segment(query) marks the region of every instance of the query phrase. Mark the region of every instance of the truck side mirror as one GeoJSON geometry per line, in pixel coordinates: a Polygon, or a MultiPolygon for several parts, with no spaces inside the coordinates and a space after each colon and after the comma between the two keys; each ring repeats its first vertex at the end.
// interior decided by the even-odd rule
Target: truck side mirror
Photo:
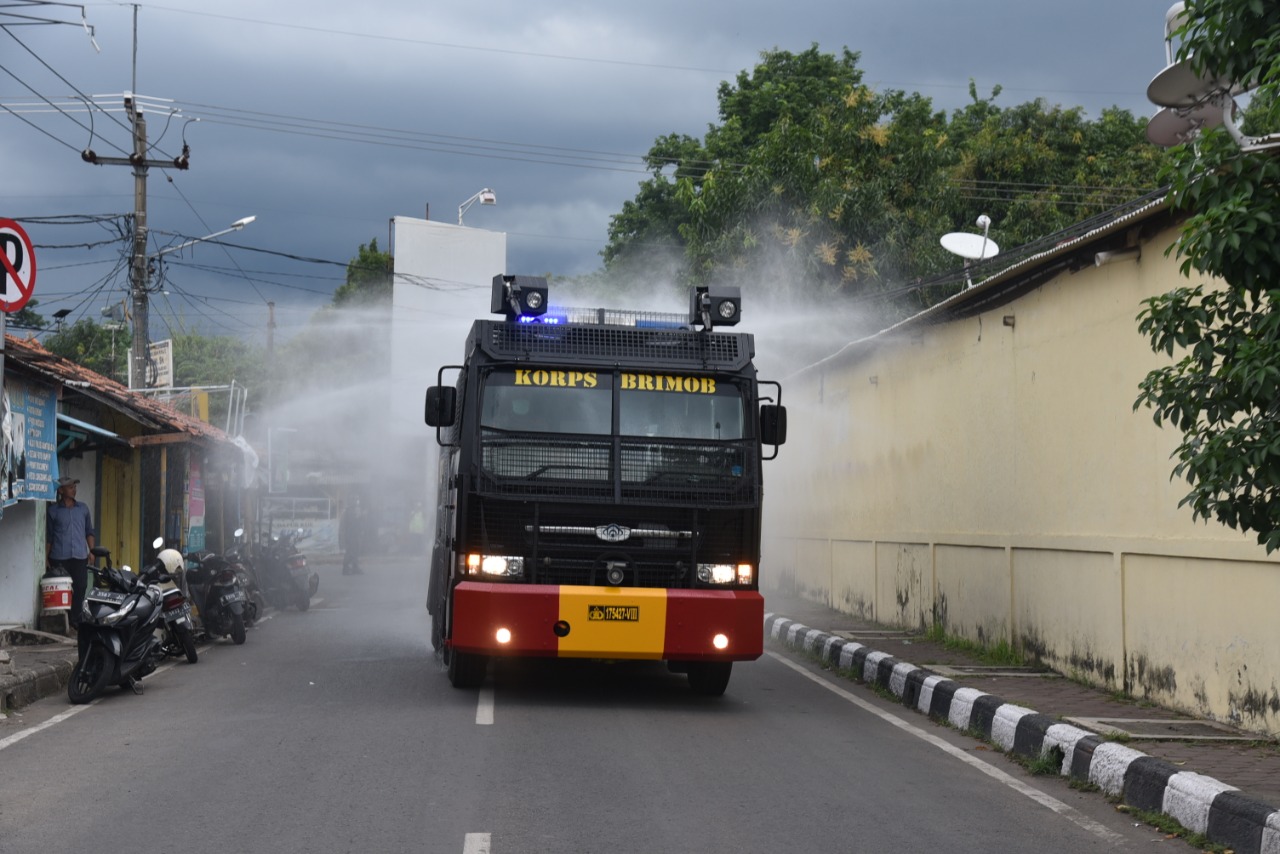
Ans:
{"type": "Polygon", "coordinates": [[[456,389],[448,386],[434,386],[427,389],[425,405],[425,420],[427,425],[434,427],[451,426],[455,420],[456,398],[456,389]]]}
{"type": "Polygon", "coordinates": [[[785,406],[772,404],[762,404],[760,408],[760,435],[762,444],[778,446],[785,443],[787,432],[787,415],[785,406]]]}

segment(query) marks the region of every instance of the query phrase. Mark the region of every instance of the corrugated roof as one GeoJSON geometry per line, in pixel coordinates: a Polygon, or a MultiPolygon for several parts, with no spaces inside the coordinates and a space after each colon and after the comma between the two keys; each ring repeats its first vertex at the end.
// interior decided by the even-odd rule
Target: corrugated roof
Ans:
{"type": "Polygon", "coordinates": [[[222,430],[140,393],[47,350],[37,340],[20,338],[5,334],[5,356],[33,372],[61,384],[72,392],[81,394],[123,413],[156,434],[180,434],[209,443],[232,443],[232,438],[222,430]]]}

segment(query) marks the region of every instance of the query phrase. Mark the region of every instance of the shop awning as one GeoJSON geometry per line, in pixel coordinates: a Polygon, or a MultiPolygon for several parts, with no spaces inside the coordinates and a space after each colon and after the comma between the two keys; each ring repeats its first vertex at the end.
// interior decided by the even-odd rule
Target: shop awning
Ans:
{"type": "Polygon", "coordinates": [[[58,412],[57,416],[58,426],[58,454],[62,453],[72,445],[78,442],[88,443],[91,436],[108,442],[127,446],[128,442],[115,433],[58,412]]]}

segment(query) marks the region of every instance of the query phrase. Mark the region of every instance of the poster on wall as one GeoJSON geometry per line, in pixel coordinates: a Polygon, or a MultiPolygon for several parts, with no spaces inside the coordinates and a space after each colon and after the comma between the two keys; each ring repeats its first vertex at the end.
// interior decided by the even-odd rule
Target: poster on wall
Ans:
{"type": "Polygon", "coordinates": [[[57,457],[56,396],[53,387],[6,377],[0,410],[0,505],[10,506],[19,500],[39,499],[52,501],[55,497],[56,481],[58,476],[57,457]]]}
{"type": "Polygon", "coordinates": [[[191,551],[197,551],[205,549],[205,507],[202,472],[199,461],[191,459],[189,466],[188,505],[187,509],[188,519],[187,548],[191,551]]]}

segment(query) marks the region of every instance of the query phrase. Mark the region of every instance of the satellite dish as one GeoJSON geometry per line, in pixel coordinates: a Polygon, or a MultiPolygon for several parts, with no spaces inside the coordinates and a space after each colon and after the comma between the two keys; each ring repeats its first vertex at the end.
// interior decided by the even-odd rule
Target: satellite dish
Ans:
{"type": "Polygon", "coordinates": [[[1203,130],[1219,126],[1224,122],[1223,108],[1216,100],[1188,109],[1178,109],[1166,107],[1157,112],[1148,123],[1146,134],[1149,141],[1158,146],[1167,147],[1191,141],[1203,130]]]}
{"type": "Polygon", "coordinates": [[[1148,99],[1159,106],[1185,109],[1197,106],[1209,100],[1215,95],[1225,92],[1234,95],[1242,93],[1245,89],[1224,77],[1201,76],[1192,68],[1190,58],[1168,66],[1155,76],[1147,88],[1148,99]]]}
{"type": "Polygon", "coordinates": [[[962,232],[954,232],[943,235],[939,241],[945,250],[967,259],[978,260],[994,257],[999,251],[997,244],[985,235],[962,232]]]}
{"type": "Polygon", "coordinates": [[[976,224],[984,230],[981,235],[964,232],[954,232],[943,235],[940,242],[944,249],[965,259],[965,276],[968,287],[973,287],[973,282],[969,275],[969,261],[990,258],[998,254],[1000,248],[988,236],[991,220],[989,216],[983,214],[978,217],[976,224]]]}

